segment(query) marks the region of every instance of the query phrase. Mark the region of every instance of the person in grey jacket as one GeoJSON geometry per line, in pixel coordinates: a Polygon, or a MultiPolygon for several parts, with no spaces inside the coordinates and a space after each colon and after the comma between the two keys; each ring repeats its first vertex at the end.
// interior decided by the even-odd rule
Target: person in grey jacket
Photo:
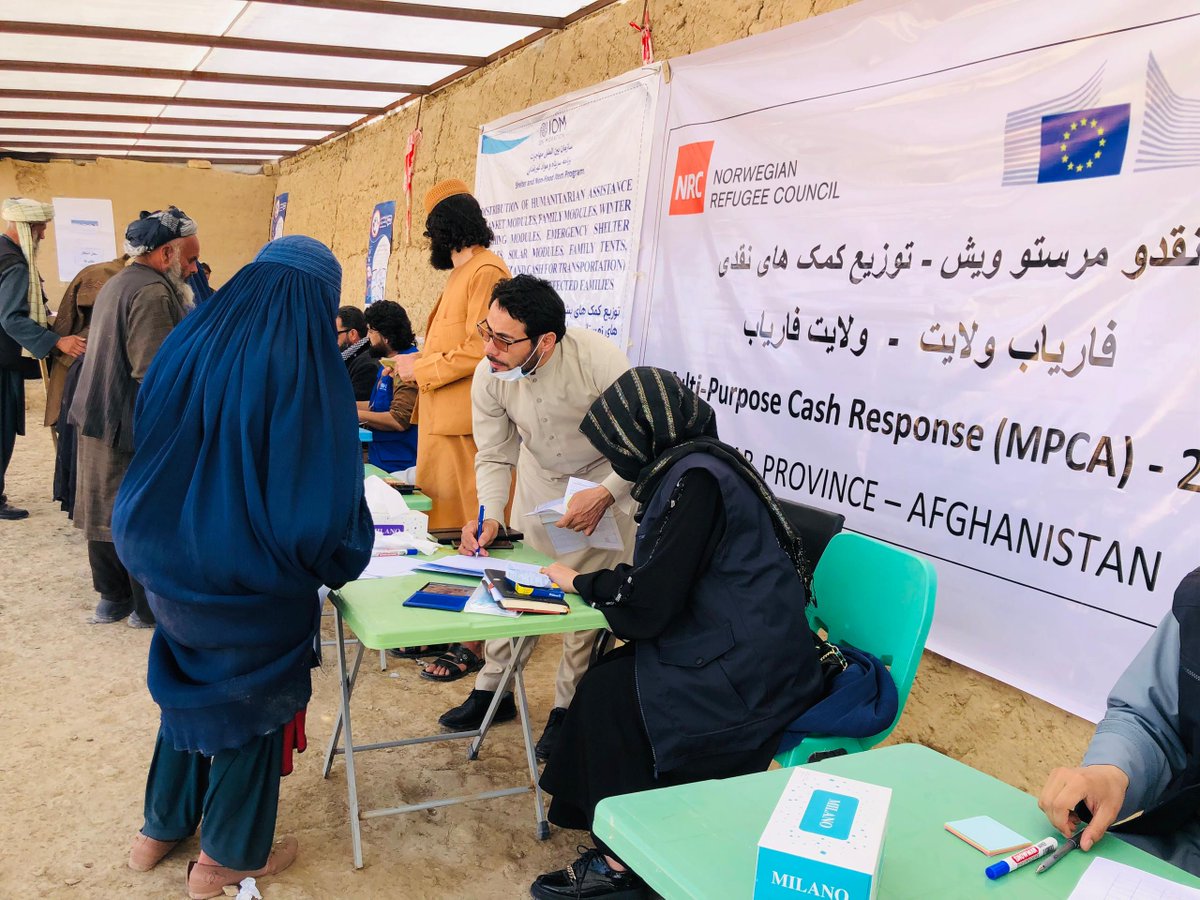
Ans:
{"type": "Polygon", "coordinates": [[[1086,852],[1111,829],[1119,838],[1200,877],[1200,702],[1200,583],[1200,568],[1185,577],[1175,592],[1172,609],[1112,688],[1106,710],[1080,766],[1054,768],[1040,794],[1039,805],[1055,828],[1069,838],[1087,823],[1080,837],[1080,848],[1086,852]],[[1127,823],[1113,824],[1138,812],[1143,814],[1127,823]]]}

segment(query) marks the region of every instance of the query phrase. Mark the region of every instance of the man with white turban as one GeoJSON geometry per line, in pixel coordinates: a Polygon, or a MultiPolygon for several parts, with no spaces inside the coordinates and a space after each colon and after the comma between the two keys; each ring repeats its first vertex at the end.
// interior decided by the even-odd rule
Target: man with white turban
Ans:
{"type": "Polygon", "coordinates": [[[128,572],[114,550],[111,528],[113,504],[134,451],[133,418],[138,389],[161,343],[192,307],[192,291],[186,281],[197,269],[200,250],[196,223],[174,206],[153,213],[145,212],[126,229],[125,251],[132,259],[129,265],[105,283],[97,296],[89,333],[89,346],[68,418],[77,428],[77,481],[74,523],[86,536],[94,586],[100,597],[92,621],[101,624],[128,619],[132,627],[153,627],[154,619],[143,588],[128,572]]]}
{"type": "Polygon", "coordinates": [[[16,198],[5,200],[0,208],[6,227],[0,238],[0,520],[24,519],[28,511],[9,505],[5,493],[5,474],[12,455],[16,436],[24,433],[24,380],[40,377],[37,360],[45,358],[56,346],[65,355],[77,357],[84,353],[87,341],[77,336],[60,336],[49,330],[41,280],[35,265],[37,248],[53,215],[53,206],[35,200],[16,198]]]}

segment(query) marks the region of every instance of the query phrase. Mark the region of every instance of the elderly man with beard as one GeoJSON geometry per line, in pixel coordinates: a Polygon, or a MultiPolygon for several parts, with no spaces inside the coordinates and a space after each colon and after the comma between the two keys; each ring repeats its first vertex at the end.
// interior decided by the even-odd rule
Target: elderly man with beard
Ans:
{"type": "Polygon", "coordinates": [[[111,528],[113,504],[134,452],[133,418],[138,389],[161,343],[192,307],[192,292],[186,281],[196,271],[200,249],[196,223],[174,206],[153,213],[145,212],[125,232],[125,251],[133,261],[105,284],[96,298],[87,351],[69,417],[78,430],[76,501],[74,523],[86,535],[94,587],[101,596],[92,619],[99,624],[115,622],[128,617],[131,627],[153,627],[154,619],[142,586],[129,575],[114,549],[111,528]]]}
{"type": "Polygon", "coordinates": [[[40,278],[35,267],[37,248],[53,215],[52,205],[25,198],[13,198],[3,201],[0,211],[8,227],[0,236],[0,520],[18,520],[28,516],[27,510],[10,506],[5,495],[5,473],[13,451],[16,435],[24,433],[25,413],[24,380],[38,377],[40,371],[37,360],[44,359],[55,347],[68,356],[76,357],[84,352],[86,340],[77,336],[59,336],[47,328],[47,317],[40,278]]]}
{"type": "Polygon", "coordinates": [[[425,234],[431,241],[430,261],[433,268],[451,273],[428,321],[424,344],[420,353],[395,356],[391,363],[396,378],[416,383],[419,393],[417,412],[421,435],[417,453],[416,483],[433,502],[429,523],[432,528],[458,527],[479,513],[474,474],[476,447],[472,434],[471,380],[484,354],[483,341],[475,325],[486,317],[494,285],[511,276],[503,260],[488,248],[495,238],[478,203],[462,180],[448,179],[433,186],[425,196],[426,224],[425,234]]]}

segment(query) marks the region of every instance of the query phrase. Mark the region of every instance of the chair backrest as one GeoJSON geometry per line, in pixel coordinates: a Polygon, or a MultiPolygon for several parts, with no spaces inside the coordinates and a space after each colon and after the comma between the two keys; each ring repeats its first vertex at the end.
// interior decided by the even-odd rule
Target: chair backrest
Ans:
{"type": "MultiPolygon", "coordinates": [[[[825,629],[832,644],[846,643],[879,657],[887,666],[896,684],[899,703],[898,722],[917,670],[933,617],[936,591],[936,572],[928,560],[866,536],[847,532],[832,537],[814,572],[814,588],[818,605],[809,609],[810,624],[825,629]]],[[[872,745],[884,739],[896,725],[891,726],[871,741],[872,745]]]]}
{"type": "Polygon", "coordinates": [[[826,547],[832,538],[842,530],[845,520],[844,515],[828,511],[796,502],[780,499],[779,503],[789,522],[799,535],[809,565],[815,568],[826,547]]]}

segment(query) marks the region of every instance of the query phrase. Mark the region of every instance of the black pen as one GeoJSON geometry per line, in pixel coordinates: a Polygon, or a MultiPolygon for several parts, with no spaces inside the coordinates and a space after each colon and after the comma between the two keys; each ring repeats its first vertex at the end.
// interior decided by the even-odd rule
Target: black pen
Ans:
{"type": "Polygon", "coordinates": [[[1084,829],[1082,827],[1074,836],[1066,840],[1043,862],[1036,868],[1035,873],[1039,874],[1047,870],[1068,853],[1079,847],[1079,843],[1084,829]]]}

